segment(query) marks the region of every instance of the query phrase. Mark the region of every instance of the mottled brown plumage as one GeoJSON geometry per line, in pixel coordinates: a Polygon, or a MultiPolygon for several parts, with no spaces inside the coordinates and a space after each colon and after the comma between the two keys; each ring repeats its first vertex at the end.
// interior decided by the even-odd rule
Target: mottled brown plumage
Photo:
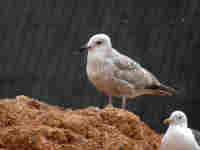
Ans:
{"type": "Polygon", "coordinates": [[[87,74],[89,79],[94,86],[99,90],[109,96],[109,103],[112,104],[111,96],[123,97],[123,107],[125,107],[126,99],[127,98],[133,99],[138,96],[146,94],[170,95],[174,95],[176,91],[172,88],[166,86],[160,83],[154,75],[144,68],[134,60],[118,52],[112,46],[110,38],[104,34],[98,34],[91,37],[85,48],[88,50],[87,63],[87,74]]]}

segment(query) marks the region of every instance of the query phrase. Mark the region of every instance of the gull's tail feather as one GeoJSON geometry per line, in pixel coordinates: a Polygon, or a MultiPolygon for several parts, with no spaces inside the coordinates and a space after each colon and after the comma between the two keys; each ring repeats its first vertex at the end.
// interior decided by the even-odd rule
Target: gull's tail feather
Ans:
{"type": "Polygon", "coordinates": [[[160,84],[158,85],[152,85],[145,88],[145,89],[150,90],[154,93],[151,94],[156,94],[166,96],[171,96],[176,95],[177,91],[173,88],[165,85],[164,84],[160,84]]]}
{"type": "Polygon", "coordinates": [[[177,92],[174,88],[167,86],[163,84],[160,85],[160,90],[163,90],[169,93],[171,93],[171,95],[176,95],[177,93],[177,92]]]}

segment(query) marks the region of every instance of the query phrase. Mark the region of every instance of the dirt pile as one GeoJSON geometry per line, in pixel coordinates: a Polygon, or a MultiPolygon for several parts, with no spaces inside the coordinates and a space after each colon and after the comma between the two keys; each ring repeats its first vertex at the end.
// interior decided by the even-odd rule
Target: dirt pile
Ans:
{"type": "Polygon", "coordinates": [[[158,150],[162,138],[153,131],[139,119],[139,117],[128,111],[120,109],[108,107],[104,109],[98,109],[93,107],[80,110],[73,110],[61,108],[42,103],[37,100],[34,100],[24,96],[19,96],[14,99],[6,99],[0,101],[0,150],[158,150]]]}

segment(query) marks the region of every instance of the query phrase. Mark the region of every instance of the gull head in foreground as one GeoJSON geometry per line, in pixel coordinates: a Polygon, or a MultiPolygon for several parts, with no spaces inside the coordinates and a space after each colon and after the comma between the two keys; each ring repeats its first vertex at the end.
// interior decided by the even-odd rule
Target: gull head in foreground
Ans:
{"type": "Polygon", "coordinates": [[[174,111],[170,116],[169,118],[164,120],[165,125],[166,124],[169,124],[169,126],[166,133],[164,135],[162,139],[162,144],[161,142],[160,150],[200,150],[200,148],[190,128],[188,128],[187,117],[182,111],[174,111]]]}
{"type": "Polygon", "coordinates": [[[85,45],[81,47],[80,51],[88,51],[87,62],[87,76],[90,81],[98,90],[102,92],[109,97],[107,102],[112,106],[112,96],[121,97],[122,99],[122,108],[125,108],[127,98],[135,99],[135,97],[147,94],[163,95],[164,96],[174,95],[176,93],[175,89],[162,84],[157,79],[154,75],[144,68],[138,63],[132,59],[120,53],[115,49],[112,46],[111,40],[109,36],[105,34],[101,33],[99,34],[93,35],[85,45]]]}
{"type": "Polygon", "coordinates": [[[169,118],[164,120],[164,124],[168,124],[172,126],[174,125],[178,125],[187,127],[187,118],[185,114],[181,111],[174,111],[170,116],[169,118]]]}

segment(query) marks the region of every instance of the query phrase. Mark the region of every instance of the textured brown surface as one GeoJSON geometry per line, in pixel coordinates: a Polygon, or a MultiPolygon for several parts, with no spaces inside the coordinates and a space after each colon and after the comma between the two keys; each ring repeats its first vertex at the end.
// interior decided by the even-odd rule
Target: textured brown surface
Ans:
{"type": "Polygon", "coordinates": [[[60,108],[42,103],[24,96],[19,96],[15,99],[8,99],[0,101],[0,149],[5,150],[78,150],[158,150],[162,138],[153,131],[139,119],[139,117],[128,111],[115,108],[108,107],[104,109],[98,109],[93,107],[80,110],[73,110],[60,108]]]}
{"type": "MultiPolygon", "coordinates": [[[[93,105],[102,107],[107,103],[107,99],[98,94],[94,87],[90,85],[86,76],[85,67],[86,60],[84,56],[79,56],[73,55],[87,40],[90,36],[96,33],[103,32],[111,36],[114,48],[134,59],[157,76],[161,80],[168,85],[180,89],[180,95],[173,97],[162,97],[149,95],[141,97],[136,101],[129,101],[128,109],[142,115],[146,122],[159,132],[164,132],[165,129],[160,120],[167,116],[174,110],[180,109],[187,113],[199,114],[200,85],[199,81],[200,72],[199,67],[195,67],[199,64],[200,32],[200,0],[153,0],[149,1],[145,0],[125,0],[127,1],[101,0],[97,1],[69,0],[0,0],[0,88],[0,98],[11,97],[22,94],[41,99],[49,103],[67,107],[82,108],[93,105]]],[[[193,114],[190,118],[192,128],[200,130],[200,122],[193,114]]],[[[117,101],[113,101],[116,106],[121,103],[117,101]]]]}

